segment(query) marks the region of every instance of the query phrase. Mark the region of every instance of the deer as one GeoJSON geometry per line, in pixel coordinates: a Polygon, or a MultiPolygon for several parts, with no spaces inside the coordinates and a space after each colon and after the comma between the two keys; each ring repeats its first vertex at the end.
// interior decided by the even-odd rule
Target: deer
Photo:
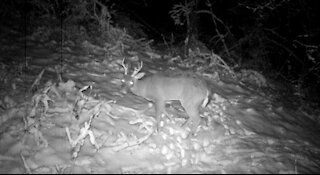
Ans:
{"type": "Polygon", "coordinates": [[[209,101],[210,92],[205,81],[198,76],[192,74],[176,73],[158,72],[148,76],[145,76],[145,72],[140,72],[143,65],[142,61],[138,66],[134,68],[133,74],[128,74],[128,65],[125,64],[125,59],[123,59],[121,64],[124,69],[124,76],[121,80],[123,88],[121,90],[123,94],[127,94],[130,91],[137,96],[143,97],[145,99],[153,103],[155,107],[155,113],[157,124],[156,131],[159,131],[161,116],[165,111],[165,104],[169,101],[180,101],[181,106],[182,106],[189,117],[183,125],[191,125],[191,133],[194,135],[198,126],[200,123],[200,112],[199,114],[200,107],[205,108],[209,101]]]}

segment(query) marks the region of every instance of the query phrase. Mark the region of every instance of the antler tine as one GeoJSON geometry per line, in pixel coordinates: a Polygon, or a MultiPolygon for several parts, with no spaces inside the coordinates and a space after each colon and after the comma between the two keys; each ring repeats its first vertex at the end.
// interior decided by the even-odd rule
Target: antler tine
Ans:
{"type": "Polygon", "coordinates": [[[125,64],[125,57],[122,61],[121,65],[123,66],[125,73],[123,74],[127,75],[128,73],[128,68],[125,64]]]}
{"type": "Polygon", "coordinates": [[[139,63],[137,68],[136,66],[135,69],[133,73],[132,72],[132,77],[134,77],[142,68],[143,64],[142,60],[140,64],[139,63]]]}

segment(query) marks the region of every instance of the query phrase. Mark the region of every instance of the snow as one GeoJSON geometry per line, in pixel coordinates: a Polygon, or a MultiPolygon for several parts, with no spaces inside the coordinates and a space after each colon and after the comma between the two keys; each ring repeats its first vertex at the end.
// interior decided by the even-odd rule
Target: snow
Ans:
{"type": "MultiPolygon", "coordinates": [[[[154,117],[154,108],[145,100],[130,94],[124,96],[119,93],[121,86],[120,81],[123,71],[119,64],[123,58],[115,56],[111,57],[106,56],[100,57],[90,56],[80,52],[76,55],[76,51],[63,55],[66,66],[63,75],[63,82],[44,84],[48,81],[56,81],[54,66],[59,64],[56,54],[47,53],[42,50],[41,55],[47,55],[42,57],[36,57],[30,54],[33,75],[37,76],[46,66],[47,68],[39,79],[38,90],[24,99],[18,98],[19,88],[26,87],[26,82],[31,86],[32,82],[25,80],[15,82],[17,88],[15,93],[8,93],[2,102],[6,106],[1,110],[0,149],[0,173],[164,173],[315,173],[320,171],[319,128],[317,118],[320,116],[298,108],[288,108],[268,94],[262,93],[261,88],[255,91],[246,87],[239,83],[206,78],[212,93],[211,99],[207,107],[201,110],[202,120],[195,136],[188,135],[188,127],[181,127],[185,120],[183,112],[175,109],[171,105],[167,106],[167,114],[162,117],[163,126],[159,132],[155,131],[156,121],[154,117]]],[[[165,60],[138,55],[140,60],[144,61],[144,72],[155,72],[165,69],[165,60]]],[[[30,53],[37,54],[36,50],[30,53]]],[[[288,102],[283,98],[284,103],[288,102]]]]}

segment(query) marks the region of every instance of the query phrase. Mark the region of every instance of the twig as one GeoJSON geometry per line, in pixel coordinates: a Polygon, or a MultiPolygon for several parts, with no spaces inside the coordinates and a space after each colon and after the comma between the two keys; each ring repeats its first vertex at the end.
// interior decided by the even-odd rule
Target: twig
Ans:
{"type": "Polygon", "coordinates": [[[38,85],[42,77],[45,70],[44,68],[39,74],[33,83],[29,90],[30,93],[34,87],[34,86],[38,85]]]}
{"type": "Polygon", "coordinates": [[[149,134],[137,140],[129,141],[131,142],[126,142],[123,144],[116,146],[112,147],[112,150],[116,151],[120,151],[129,147],[132,147],[140,144],[147,140],[152,134],[154,132],[150,132],[149,134]]]}
{"type": "Polygon", "coordinates": [[[8,156],[0,155],[0,161],[7,161],[8,160],[13,161],[16,160],[12,157],[8,156]]]}
{"type": "Polygon", "coordinates": [[[206,10],[200,10],[196,12],[199,13],[205,13],[211,15],[212,18],[211,18],[215,26],[215,30],[217,34],[220,38],[220,39],[222,42],[224,48],[227,54],[229,60],[233,62],[235,61],[231,59],[231,55],[227,46],[224,38],[225,36],[221,34],[219,30],[218,31],[218,26],[216,21],[220,22],[223,26],[227,29],[227,28],[224,24],[222,20],[217,17],[213,12],[212,6],[209,1],[209,0],[206,2],[211,5],[207,5],[209,6],[210,11],[206,10]]]}
{"type": "Polygon", "coordinates": [[[20,156],[23,162],[25,168],[28,174],[32,174],[31,170],[26,161],[23,155],[22,154],[21,152],[20,156]]]}

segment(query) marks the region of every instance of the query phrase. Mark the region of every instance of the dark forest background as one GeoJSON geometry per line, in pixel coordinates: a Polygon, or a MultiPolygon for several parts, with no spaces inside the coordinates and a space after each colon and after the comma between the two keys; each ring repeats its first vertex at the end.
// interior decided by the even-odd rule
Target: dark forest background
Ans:
{"type": "Polygon", "coordinates": [[[15,30],[21,36],[27,36],[37,34],[44,41],[55,40],[59,43],[65,40],[72,40],[78,43],[87,40],[102,45],[105,41],[113,38],[105,33],[112,28],[124,29],[135,38],[153,39],[152,46],[157,49],[169,51],[184,58],[188,57],[187,49],[199,48],[203,51],[209,51],[221,56],[235,71],[242,69],[252,69],[260,72],[267,77],[284,82],[288,82],[298,89],[306,98],[319,102],[320,90],[320,56],[319,52],[320,40],[320,1],[315,0],[189,0],[69,0],[2,0],[0,3],[1,37],[13,37],[8,30],[15,30]]]}

